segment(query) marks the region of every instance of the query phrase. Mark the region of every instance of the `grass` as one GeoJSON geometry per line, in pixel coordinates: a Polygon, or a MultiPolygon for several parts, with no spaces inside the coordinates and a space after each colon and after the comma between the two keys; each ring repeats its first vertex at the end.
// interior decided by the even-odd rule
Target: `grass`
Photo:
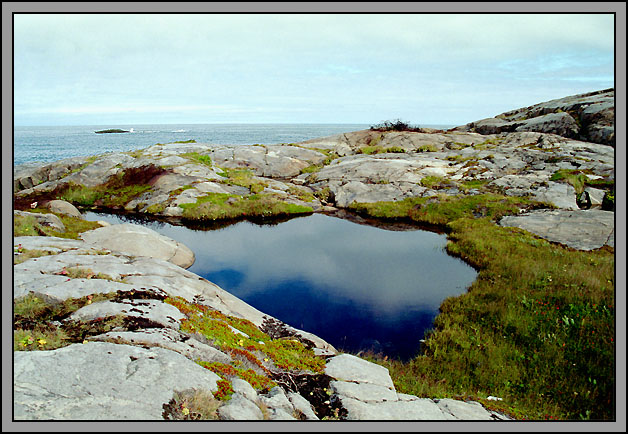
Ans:
{"type": "MultiPolygon", "coordinates": [[[[65,238],[78,239],[80,233],[101,227],[99,223],[93,221],[89,221],[65,215],[57,215],[61,220],[67,230],[63,232],[55,230],[49,227],[38,224],[35,217],[14,215],[13,222],[14,237],[23,236],[53,236],[65,238]]],[[[37,208],[29,211],[37,213],[52,213],[47,209],[37,208]]]]}
{"type": "Polygon", "coordinates": [[[378,145],[367,145],[360,148],[355,152],[358,154],[363,154],[370,155],[384,153],[406,153],[405,149],[397,146],[385,147],[378,145]]]}
{"type": "Polygon", "coordinates": [[[375,360],[388,368],[398,391],[424,397],[445,397],[474,399],[519,418],[534,420],[609,420],[615,418],[615,357],[614,252],[607,248],[589,252],[578,251],[550,243],[520,229],[500,227],[493,220],[521,206],[536,207],[540,204],[512,202],[514,198],[500,198],[496,195],[480,195],[430,203],[414,199],[396,203],[356,204],[353,208],[374,216],[403,217],[419,222],[445,224],[449,240],[447,248],[450,253],[463,259],[478,269],[478,277],[466,294],[445,299],[431,331],[426,337],[422,353],[408,363],[392,360],[375,360]],[[504,401],[486,401],[489,395],[501,397],[504,401]],[[479,210],[481,218],[472,218],[479,210]]]}
{"type": "Polygon", "coordinates": [[[310,207],[287,203],[273,195],[269,194],[253,194],[249,196],[241,196],[219,193],[211,193],[207,195],[197,198],[197,202],[192,204],[182,204],[178,205],[183,209],[182,217],[186,219],[195,220],[216,220],[246,218],[252,219],[310,213],[314,210],[310,207]]]}
{"type": "MultiPolygon", "coordinates": [[[[182,157],[190,160],[207,166],[212,168],[212,161],[210,156],[201,154],[197,152],[190,152],[179,155],[182,157]]],[[[188,141],[174,142],[175,143],[196,143],[193,139],[192,141],[188,141]]]]}
{"type": "Polygon", "coordinates": [[[175,391],[173,397],[169,402],[163,405],[163,410],[162,417],[166,420],[218,420],[217,410],[222,404],[219,400],[215,399],[214,395],[208,391],[200,389],[188,389],[181,391],[175,391]]]}
{"type": "Polygon", "coordinates": [[[230,185],[235,185],[248,188],[250,192],[254,194],[262,192],[268,185],[268,184],[255,178],[252,172],[248,169],[233,169],[221,168],[222,172],[217,174],[226,178],[226,179],[219,182],[230,185]]]}

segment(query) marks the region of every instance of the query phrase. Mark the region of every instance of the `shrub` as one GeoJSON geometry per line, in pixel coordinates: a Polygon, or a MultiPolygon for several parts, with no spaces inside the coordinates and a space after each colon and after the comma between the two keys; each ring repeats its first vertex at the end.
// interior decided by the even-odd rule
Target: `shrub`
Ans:
{"type": "Polygon", "coordinates": [[[371,125],[370,129],[374,131],[401,131],[420,132],[423,130],[418,126],[413,126],[406,122],[399,119],[391,121],[390,120],[384,121],[379,124],[371,125]]]}

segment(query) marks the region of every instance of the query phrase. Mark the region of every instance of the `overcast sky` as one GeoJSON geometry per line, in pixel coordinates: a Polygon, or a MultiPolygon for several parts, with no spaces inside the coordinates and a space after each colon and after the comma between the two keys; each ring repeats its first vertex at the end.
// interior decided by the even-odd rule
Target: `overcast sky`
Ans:
{"type": "Polygon", "coordinates": [[[14,125],[75,125],[177,123],[372,123],[399,118],[418,125],[437,124],[459,125],[547,100],[614,86],[614,18],[612,14],[195,14],[172,15],[154,14],[15,14],[14,19],[14,125]]]}

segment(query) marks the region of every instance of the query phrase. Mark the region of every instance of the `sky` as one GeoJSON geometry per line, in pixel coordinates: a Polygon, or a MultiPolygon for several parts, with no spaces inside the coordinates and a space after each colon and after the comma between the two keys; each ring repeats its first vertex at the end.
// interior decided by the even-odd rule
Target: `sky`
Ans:
{"type": "Polygon", "coordinates": [[[570,95],[614,87],[614,15],[605,14],[247,14],[14,14],[14,18],[14,111],[14,125],[104,125],[226,123],[337,123],[374,124],[386,120],[401,119],[415,125],[460,125],[522,107],[570,95]]]}

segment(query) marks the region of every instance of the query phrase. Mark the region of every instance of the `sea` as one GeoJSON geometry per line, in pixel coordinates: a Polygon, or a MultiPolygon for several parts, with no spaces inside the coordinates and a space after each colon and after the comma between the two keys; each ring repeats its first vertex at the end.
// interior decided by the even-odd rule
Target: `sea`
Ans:
{"type": "MultiPolygon", "coordinates": [[[[13,130],[13,166],[28,163],[40,162],[46,163],[72,157],[100,155],[109,152],[123,152],[141,149],[160,143],[171,143],[177,141],[194,140],[199,143],[238,145],[295,143],[311,139],[370,128],[369,124],[156,124],[152,125],[97,125],[75,126],[15,126],[13,130]],[[131,132],[121,133],[98,134],[95,132],[106,129],[120,129],[131,132]]],[[[446,129],[454,125],[420,125],[425,127],[446,129]]]]}

